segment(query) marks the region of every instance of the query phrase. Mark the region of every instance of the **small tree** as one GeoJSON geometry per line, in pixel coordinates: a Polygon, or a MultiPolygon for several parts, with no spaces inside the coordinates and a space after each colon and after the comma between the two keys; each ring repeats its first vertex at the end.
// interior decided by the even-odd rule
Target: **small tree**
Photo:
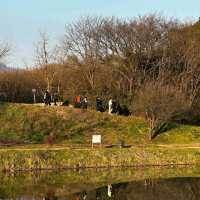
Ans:
{"type": "Polygon", "coordinates": [[[149,124],[150,131],[149,132],[149,137],[151,141],[155,136],[161,132],[162,128],[162,127],[166,125],[166,123],[172,122],[175,118],[175,117],[179,115],[187,109],[188,105],[187,101],[184,94],[178,89],[175,86],[171,85],[161,85],[157,82],[151,82],[147,84],[137,93],[134,104],[133,104],[135,112],[143,115],[147,120],[149,124]]]}

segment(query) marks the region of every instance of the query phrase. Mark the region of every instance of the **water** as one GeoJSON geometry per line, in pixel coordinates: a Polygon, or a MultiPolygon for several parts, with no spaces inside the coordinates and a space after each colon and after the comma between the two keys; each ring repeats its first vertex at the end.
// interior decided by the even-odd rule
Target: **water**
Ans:
{"type": "Polygon", "coordinates": [[[200,169],[197,167],[193,168],[158,168],[128,169],[116,169],[108,170],[110,169],[92,170],[71,171],[49,172],[51,171],[42,172],[23,172],[7,174],[3,173],[0,174],[0,199],[10,199],[45,200],[90,200],[106,200],[110,199],[117,200],[175,200],[193,200],[200,199],[200,169]]]}

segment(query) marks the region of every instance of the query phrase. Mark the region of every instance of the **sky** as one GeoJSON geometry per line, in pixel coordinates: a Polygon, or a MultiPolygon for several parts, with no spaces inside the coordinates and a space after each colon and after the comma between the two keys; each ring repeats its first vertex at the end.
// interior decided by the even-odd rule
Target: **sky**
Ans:
{"type": "Polygon", "coordinates": [[[64,34],[65,25],[73,22],[83,16],[116,16],[122,18],[128,18],[135,17],[139,15],[145,15],[153,13],[158,13],[167,17],[171,17],[189,21],[196,20],[200,17],[199,9],[200,11],[200,0],[125,0],[0,0],[0,42],[5,41],[9,43],[12,48],[11,54],[6,61],[9,66],[16,67],[25,67],[28,65],[33,65],[34,52],[35,46],[39,39],[40,32],[47,32],[52,42],[52,44],[57,43],[61,40],[64,34]]]}

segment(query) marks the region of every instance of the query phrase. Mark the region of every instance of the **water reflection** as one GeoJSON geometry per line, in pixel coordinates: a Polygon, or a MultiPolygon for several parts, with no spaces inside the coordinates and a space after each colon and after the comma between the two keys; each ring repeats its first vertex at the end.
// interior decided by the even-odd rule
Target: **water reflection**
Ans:
{"type": "Polygon", "coordinates": [[[88,192],[85,191],[75,194],[75,200],[87,200],[87,193],[88,192]]]}
{"type": "Polygon", "coordinates": [[[108,184],[108,197],[112,197],[112,185],[110,184],[108,184]]]}
{"type": "Polygon", "coordinates": [[[0,199],[5,199],[50,200],[118,200],[146,200],[144,199],[153,200],[176,200],[174,199],[183,200],[193,200],[200,199],[200,178],[198,178],[200,174],[199,168],[179,168],[175,169],[152,168],[148,169],[129,169],[101,170],[93,171],[95,170],[78,171],[53,172],[31,173],[4,174],[0,174],[0,199]]]}
{"type": "Polygon", "coordinates": [[[90,191],[83,196],[80,196],[73,198],[73,195],[65,199],[84,200],[82,199],[89,200],[112,200],[110,199],[117,200],[147,200],[145,199],[152,200],[200,200],[200,179],[194,178],[171,178],[173,179],[152,180],[151,185],[145,185],[144,181],[116,184],[112,185],[113,191],[108,193],[106,191],[109,187],[103,187],[90,191]]]}

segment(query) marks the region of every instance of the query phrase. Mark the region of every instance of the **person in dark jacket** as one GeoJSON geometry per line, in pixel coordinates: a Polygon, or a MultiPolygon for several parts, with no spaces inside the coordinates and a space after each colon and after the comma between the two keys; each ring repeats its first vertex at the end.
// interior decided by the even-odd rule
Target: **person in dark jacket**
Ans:
{"type": "Polygon", "coordinates": [[[110,113],[116,114],[117,112],[117,101],[116,100],[112,100],[112,112],[110,113]]]}
{"type": "Polygon", "coordinates": [[[55,106],[57,106],[57,103],[59,99],[59,95],[56,91],[53,95],[53,101],[55,106]]]}
{"type": "Polygon", "coordinates": [[[96,110],[100,112],[104,112],[103,101],[100,97],[97,97],[96,100],[96,110]]]}
{"type": "Polygon", "coordinates": [[[49,105],[50,107],[51,103],[51,96],[48,90],[46,90],[44,94],[44,101],[45,105],[49,105]]]}

